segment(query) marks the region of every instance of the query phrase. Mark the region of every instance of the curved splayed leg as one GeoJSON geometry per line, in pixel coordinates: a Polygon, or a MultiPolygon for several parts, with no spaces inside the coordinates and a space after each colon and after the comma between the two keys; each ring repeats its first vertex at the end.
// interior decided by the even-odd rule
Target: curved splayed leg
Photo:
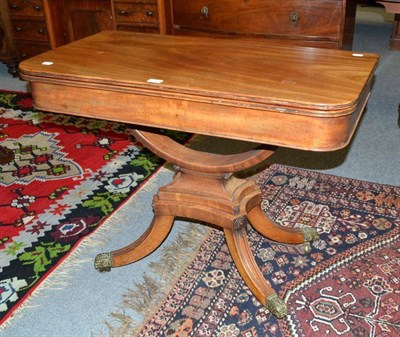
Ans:
{"type": "MultiPolygon", "coordinates": [[[[251,224],[259,233],[268,238],[275,241],[285,243],[293,244],[297,244],[306,243],[309,248],[308,243],[315,240],[319,238],[319,235],[316,229],[310,227],[298,228],[289,228],[276,223],[269,219],[267,215],[263,212],[260,205],[258,205],[249,211],[247,215],[248,219],[251,224]]],[[[310,250],[306,248],[305,251],[310,250]]]]}
{"type": "Polygon", "coordinates": [[[256,263],[247,238],[247,233],[245,227],[241,228],[232,230],[228,229],[224,229],[224,231],[228,247],[234,261],[243,279],[252,292],[260,302],[270,310],[270,312],[278,318],[282,318],[288,314],[286,303],[282,300],[272,288],[268,281],[265,279],[256,263]]]}
{"type": "Polygon", "coordinates": [[[94,265],[96,269],[101,272],[110,271],[112,267],[117,267],[126,265],[139,260],[148,255],[158,248],[168,235],[172,227],[174,219],[174,216],[154,216],[151,224],[147,230],[143,233],[141,237],[131,244],[121,249],[107,253],[102,253],[96,256],[94,265]]]}

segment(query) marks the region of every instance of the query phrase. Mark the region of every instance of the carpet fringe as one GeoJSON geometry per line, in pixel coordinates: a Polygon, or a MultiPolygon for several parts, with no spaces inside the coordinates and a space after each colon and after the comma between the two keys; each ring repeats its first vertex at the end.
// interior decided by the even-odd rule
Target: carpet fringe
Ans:
{"type": "Polygon", "coordinates": [[[40,304],[32,305],[32,302],[37,298],[50,295],[50,293],[46,294],[47,291],[55,291],[65,289],[70,285],[71,271],[76,270],[88,262],[93,261],[92,257],[82,258],[83,253],[87,255],[94,252],[101,252],[103,247],[110,243],[115,235],[121,234],[122,231],[121,226],[116,226],[120,222],[125,222],[126,218],[124,214],[134,207],[146,206],[147,200],[139,200],[142,193],[156,192],[156,189],[160,186],[159,183],[155,182],[160,175],[166,175],[171,171],[163,166],[140,188],[140,190],[129,198],[125,203],[100,225],[98,229],[90,235],[84,238],[50,275],[44,279],[41,283],[23,302],[13,313],[0,327],[0,332],[5,330],[14,320],[22,317],[25,310],[34,307],[40,307],[40,304]]]}
{"type": "Polygon", "coordinates": [[[110,312],[110,318],[114,323],[107,321],[104,323],[109,332],[100,332],[100,336],[119,337],[135,337],[137,331],[140,327],[158,308],[156,304],[165,301],[164,296],[169,293],[171,286],[173,286],[191,260],[193,260],[205,239],[214,229],[199,224],[187,223],[184,230],[180,231],[175,239],[165,246],[160,248],[162,257],[158,261],[149,263],[149,273],[144,273],[142,282],[137,282],[123,294],[123,300],[115,312],[110,312]],[[128,311],[133,310],[143,318],[141,322],[134,321],[128,311]]]}

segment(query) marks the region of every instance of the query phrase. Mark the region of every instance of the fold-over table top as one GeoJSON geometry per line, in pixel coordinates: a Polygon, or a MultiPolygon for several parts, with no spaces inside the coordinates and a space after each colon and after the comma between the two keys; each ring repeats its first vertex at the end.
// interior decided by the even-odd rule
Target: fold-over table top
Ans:
{"type": "Polygon", "coordinates": [[[377,65],[378,55],[295,46],[282,46],[276,43],[263,40],[221,39],[146,34],[114,31],[107,31],[86,38],[34,57],[21,63],[20,70],[22,77],[31,81],[63,82],[93,87],[105,85],[111,90],[150,93],[156,91],[159,95],[196,101],[205,101],[218,104],[245,106],[260,109],[275,107],[279,110],[303,114],[338,116],[351,113],[357,104],[377,65]]]}
{"type": "Polygon", "coordinates": [[[134,125],[168,129],[316,151],[328,151],[342,148],[348,144],[355,130],[369,95],[374,72],[380,58],[376,55],[284,45],[260,39],[249,40],[156,35],[114,31],[107,31],[86,38],[34,57],[19,64],[22,78],[31,82],[34,104],[38,109],[86,117],[124,122],[134,125]]]}

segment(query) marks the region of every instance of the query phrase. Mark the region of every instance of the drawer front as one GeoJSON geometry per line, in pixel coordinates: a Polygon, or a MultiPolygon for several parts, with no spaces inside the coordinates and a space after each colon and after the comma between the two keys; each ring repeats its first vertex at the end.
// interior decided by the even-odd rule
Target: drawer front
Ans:
{"type": "Polygon", "coordinates": [[[17,43],[17,48],[19,55],[22,60],[25,59],[29,58],[42,53],[51,49],[49,44],[40,44],[28,42],[27,43],[19,41],[17,43]]]}
{"type": "Polygon", "coordinates": [[[115,17],[116,21],[119,22],[131,23],[158,24],[158,14],[157,5],[152,3],[131,3],[120,2],[114,3],[115,17]]]}
{"type": "Polygon", "coordinates": [[[19,20],[13,19],[14,33],[14,37],[17,39],[35,40],[42,41],[48,41],[49,39],[45,21],[29,21],[19,20]]]}
{"type": "Polygon", "coordinates": [[[44,17],[44,13],[42,1],[40,0],[8,0],[9,3],[10,13],[11,16],[25,16],[40,17],[44,17]]]}
{"type": "Polygon", "coordinates": [[[269,34],[299,36],[339,36],[342,30],[342,23],[344,19],[343,0],[295,0],[279,1],[263,0],[253,1],[231,0],[228,7],[225,1],[197,0],[174,0],[173,4],[174,24],[175,28],[186,28],[202,30],[220,31],[229,33],[248,34],[269,34]]]}

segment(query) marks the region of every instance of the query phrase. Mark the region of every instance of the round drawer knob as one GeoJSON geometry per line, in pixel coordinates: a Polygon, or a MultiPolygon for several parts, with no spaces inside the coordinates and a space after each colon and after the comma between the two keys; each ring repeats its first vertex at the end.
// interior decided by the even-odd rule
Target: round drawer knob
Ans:
{"type": "Polygon", "coordinates": [[[10,7],[15,10],[16,9],[18,9],[19,8],[17,4],[11,4],[10,7]]]}
{"type": "Polygon", "coordinates": [[[298,22],[300,18],[299,14],[295,11],[292,11],[289,16],[289,18],[292,23],[296,23],[298,22]]]}
{"type": "Polygon", "coordinates": [[[152,12],[154,11],[148,10],[150,11],[146,11],[146,16],[151,17],[152,17],[154,13],[152,12]]]}
{"type": "Polygon", "coordinates": [[[43,34],[47,31],[43,28],[39,28],[41,29],[38,29],[38,33],[41,34],[43,34]]]}
{"type": "Polygon", "coordinates": [[[200,12],[200,18],[203,19],[208,19],[209,14],[209,10],[207,6],[202,6],[200,12]]]}
{"type": "Polygon", "coordinates": [[[16,32],[21,32],[22,31],[22,27],[16,27],[15,31],[16,29],[16,32]]]}
{"type": "Polygon", "coordinates": [[[41,10],[41,6],[37,5],[32,8],[36,11],[40,11],[41,10]]]}
{"type": "Polygon", "coordinates": [[[124,10],[121,10],[117,13],[120,15],[124,16],[128,15],[128,11],[124,10]]]}

